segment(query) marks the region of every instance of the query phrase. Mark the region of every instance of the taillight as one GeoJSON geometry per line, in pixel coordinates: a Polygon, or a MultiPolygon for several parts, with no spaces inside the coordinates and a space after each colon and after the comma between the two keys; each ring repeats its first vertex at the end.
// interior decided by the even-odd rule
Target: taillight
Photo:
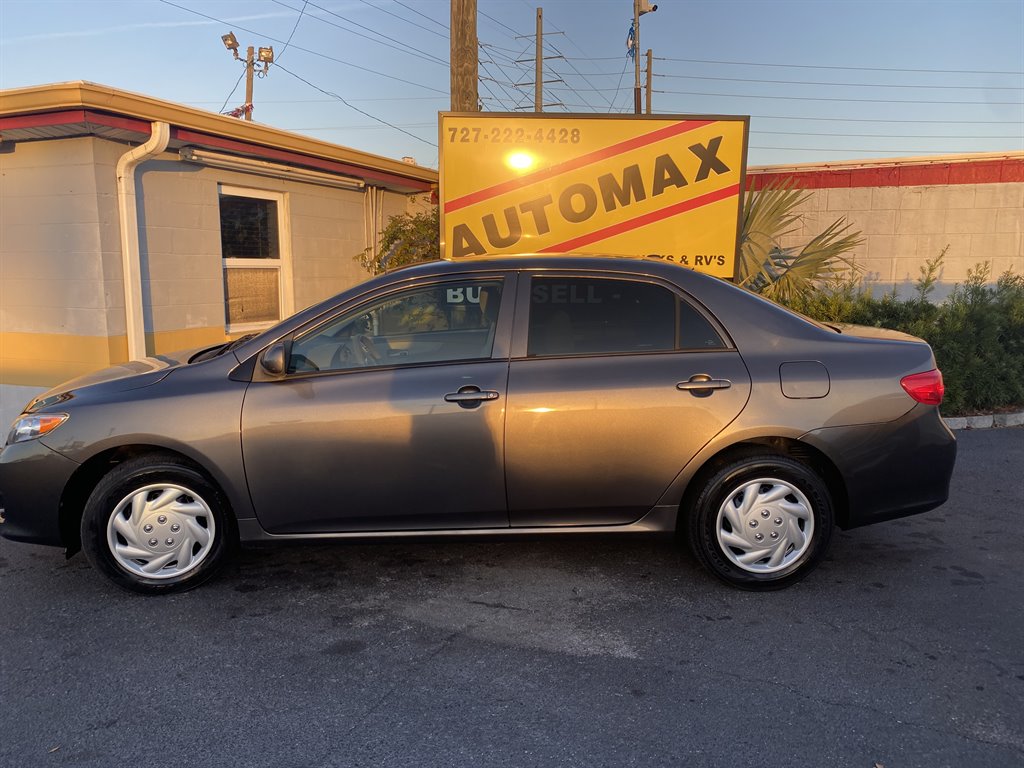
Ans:
{"type": "Polygon", "coordinates": [[[944,395],[944,386],[941,373],[937,368],[930,371],[908,375],[902,378],[900,383],[904,390],[917,402],[932,405],[940,405],[944,395]]]}

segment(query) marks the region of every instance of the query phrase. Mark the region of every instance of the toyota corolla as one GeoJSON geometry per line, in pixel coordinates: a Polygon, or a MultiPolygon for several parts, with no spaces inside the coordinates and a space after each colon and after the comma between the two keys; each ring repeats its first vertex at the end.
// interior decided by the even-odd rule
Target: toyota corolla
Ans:
{"type": "Polygon", "coordinates": [[[823,326],[718,279],[654,260],[581,257],[519,257],[431,263],[372,279],[251,337],[181,356],[161,356],[133,362],[66,383],[35,399],[13,425],[0,456],[0,534],[10,539],[81,549],[96,568],[122,587],[148,593],[188,590],[211,577],[237,544],[301,539],[559,533],[683,533],[698,560],[715,576],[740,588],[771,589],[793,584],[823,559],[835,526],[846,529],[927,511],[946,501],[956,442],[939,415],[943,383],[930,347],[920,339],[881,329],[823,326]]]}

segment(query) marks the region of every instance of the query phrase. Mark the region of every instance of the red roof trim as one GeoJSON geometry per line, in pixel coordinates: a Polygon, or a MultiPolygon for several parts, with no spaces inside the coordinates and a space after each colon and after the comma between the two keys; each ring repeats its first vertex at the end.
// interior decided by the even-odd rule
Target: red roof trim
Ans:
{"type": "Polygon", "coordinates": [[[7,130],[38,128],[80,124],[87,125],[97,125],[141,133],[148,136],[151,132],[150,122],[127,118],[87,110],[79,109],[65,111],[0,117],[0,131],[7,130]]]}
{"type": "MultiPolygon", "coordinates": [[[[172,138],[184,143],[236,152],[260,159],[280,161],[333,173],[338,173],[371,181],[376,181],[421,192],[429,192],[432,187],[430,182],[405,177],[341,162],[224,138],[179,128],[172,128],[172,138]]],[[[151,135],[151,122],[89,110],[77,109],[56,112],[0,117],[0,134],[5,130],[40,128],[80,124],[85,128],[92,126],[101,126],[138,133],[143,136],[151,135]]]]}
{"type": "Polygon", "coordinates": [[[894,186],[899,187],[1020,182],[1024,180],[1024,158],[1006,158],[1006,159],[924,164],[914,164],[856,168],[761,173],[748,169],[748,187],[755,190],[760,189],[770,183],[778,183],[793,180],[798,188],[809,189],[894,186]]]}

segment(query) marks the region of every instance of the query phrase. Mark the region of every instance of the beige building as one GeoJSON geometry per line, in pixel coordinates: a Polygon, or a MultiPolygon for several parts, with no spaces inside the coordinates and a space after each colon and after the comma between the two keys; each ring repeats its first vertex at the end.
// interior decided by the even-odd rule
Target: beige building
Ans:
{"type": "Polygon", "coordinates": [[[757,189],[769,182],[791,180],[811,193],[799,210],[802,216],[797,230],[786,239],[785,246],[802,245],[838,218],[845,216],[853,229],[861,231],[866,241],[851,255],[864,271],[865,282],[877,293],[895,289],[903,296],[911,295],[921,267],[948,246],[940,281],[932,298],[941,299],[978,263],[989,262],[993,281],[1008,268],[1024,275],[1024,152],[1007,152],[751,168],[747,175],[757,189]]]}
{"type": "Polygon", "coordinates": [[[89,83],[77,82],[0,92],[0,420],[5,426],[34,394],[71,377],[126,360],[217,342],[263,327],[366,278],[355,257],[375,242],[388,217],[422,203],[437,185],[436,171],[251,123],[89,83]]]}

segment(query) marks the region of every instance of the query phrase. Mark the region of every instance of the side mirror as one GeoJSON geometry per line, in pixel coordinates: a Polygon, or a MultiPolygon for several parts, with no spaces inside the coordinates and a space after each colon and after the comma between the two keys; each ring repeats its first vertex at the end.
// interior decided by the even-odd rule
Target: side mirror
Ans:
{"type": "Polygon", "coordinates": [[[260,361],[261,367],[266,374],[273,376],[281,376],[285,374],[287,365],[287,354],[284,342],[277,342],[267,349],[262,355],[260,361]]]}

